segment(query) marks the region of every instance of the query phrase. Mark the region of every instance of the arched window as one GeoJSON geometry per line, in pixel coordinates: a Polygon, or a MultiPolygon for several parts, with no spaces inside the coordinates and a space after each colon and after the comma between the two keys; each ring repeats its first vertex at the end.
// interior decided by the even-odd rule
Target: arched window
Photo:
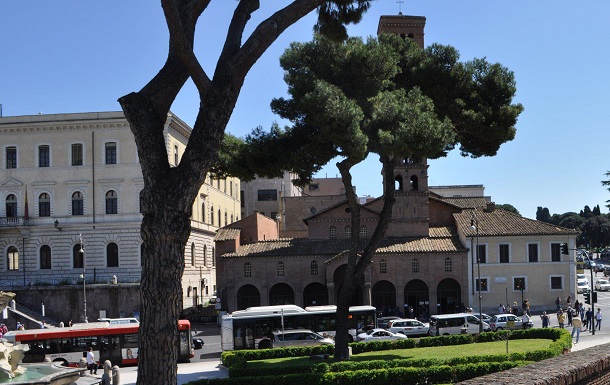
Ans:
{"type": "Polygon", "coordinates": [[[351,226],[346,226],[344,229],[344,235],[345,239],[351,239],[351,226]]]}
{"type": "Polygon", "coordinates": [[[361,240],[367,239],[367,227],[363,225],[360,228],[360,233],[359,235],[361,240]]]}
{"type": "Polygon", "coordinates": [[[224,217],[224,224],[225,226],[228,225],[228,215],[226,211],[225,210],[224,217]]]}
{"type": "Polygon", "coordinates": [[[191,256],[191,265],[194,266],[196,265],[195,256],[195,244],[193,243],[191,243],[191,252],[190,250],[191,256]]]}
{"type": "Polygon", "coordinates": [[[230,219],[230,223],[234,223],[234,218],[233,214],[231,214],[230,219]]]}
{"type": "Polygon", "coordinates": [[[201,222],[204,223],[205,223],[205,212],[206,214],[205,207],[205,202],[202,202],[201,207],[201,222]]]}
{"type": "Polygon", "coordinates": [[[9,194],[6,199],[6,217],[11,218],[16,218],[17,216],[17,199],[15,195],[13,194],[9,194]]]}
{"type": "Polygon", "coordinates": [[[318,266],[318,262],[314,260],[312,260],[310,265],[311,275],[318,275],[319,271],[318,266]]]}
{"type": "Polygon", "coordinates": [[[18,249],[14,246],[10,246],[7,251],[7,264],[8,270],[19,270],[19,253],[18,249]]]}
{"type": "Polygon", "coordinates": [[[49,217],[50,215],[50,198],[48,193],[42,193],[39,195],[38,204],[38,213],[39,217],[49,217]]]}
{"type": "Polygon", "coordinates": [[[395,191],[403,191],[403,179],[401,175],[397,175],[395,178],[395,191]]]}
{"type": "Polygon", "coordinates": [[[410,184],[411,190],[416,191],[418,190],[418,177],[414,175],[413,174],[410,178],[410,184]]]}
{"type": "Polygon", "coordinates": [[[218,209],[218,227],[222,227],[221,224],[221,211],[222,210],[218,209]]]}
{"type": "Polygon", "coordinates": [[[285,274],[285,267],[284,262],[280,261],[277,265],[277,275],[280,276],[284,276],[285,274]]]}
{"type": "Polygon", "coordinates": [[[107,263],[107,267],[119,267],[119,256],[118,245],[115,243],[109,243],[106,248],[107,263]]]}
{"type": "Polygon", "coordinates": [[[379,272],[383,274],[387,273],[387,261],[383,259],[382,259],[379,264],[379,272]]]}
{"type": "Polygon", "coordinates": [[[444,268],[445,272],[451,272],[452,270],[452,259],[450,258],[446,258],[444,262],[444,268]]]}
{"type": "Polygon", "coordinates": [[[203,250],[203,265],[206,266],[207,266],[207,245],[204,245],[203,250]]]}
{"type": "Polygon", "coordinates": [[[75,269],[79,268],[80,269],[84,268],[84,253],[81,253],[81,251],[82,247],[80,243],[78,243],[73,246],[73,266],[71,266],[75,269]]]}
{"type": "Polygon", "coordinates": [[[213,207],[210,207],[210,224],[213,225],[214,225],[214,211],[213,207]]]}
{"type": "Polygon", "coordinates": [[[77,191],[72,194],[72,198],[71,202],[72,206],[72,215],[76,216],[77,215],[84,215],[84,202],[82,193],[79,191],[77,191]]]}
{"type": "Polygon", "coordinates": [[[109,190],[106,194],[105,202],[106,204],[106,214],[117,214],[118,212],[118,199],[116,191],[112,190],[109,190]]]}
{"type": "Polygon", "coordinates": [[[247,262],[244,265],[244,277],[251,277],[252,275],[252,268],[251,263],[247,262]]]}
{"type": "Polygon", "coordinates": [[[40,269],[51,269],[52,267],[51,248],[47,245],[43,245],[40,249],[40,269]]]}
{"type": "Polygon", "coordinates": [[[329,238],[332,239],[336,239],[337,237],[337,230],[335,226],[331,226],[330,229],[329,234],[329,238]]]}
{"type": "Polygon", "coordinates": [[[420,266],[419,265],[419,260],[416,258],[414,258],[411,263],[412,273],[419,273],[420,266]]]}

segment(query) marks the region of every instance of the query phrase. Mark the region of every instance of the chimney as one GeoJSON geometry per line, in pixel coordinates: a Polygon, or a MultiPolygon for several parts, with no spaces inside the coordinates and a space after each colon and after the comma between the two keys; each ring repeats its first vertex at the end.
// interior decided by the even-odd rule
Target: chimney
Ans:
{"type": "Polygon", "coordinates": [[[488,212],[494,212],[496,207],[495,206],[495,202],[488,202],[485,211],[488,212]]]}

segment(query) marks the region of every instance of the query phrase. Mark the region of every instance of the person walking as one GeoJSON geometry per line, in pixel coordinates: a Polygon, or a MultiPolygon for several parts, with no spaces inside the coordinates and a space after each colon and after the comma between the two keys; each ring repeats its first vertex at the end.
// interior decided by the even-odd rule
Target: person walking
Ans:
{"type": "Polygon", "coordinates": [[[578,317],[574,317],[572,320],[572,338],[574,338],[574,334],[576,333],[576,339],[575,343],[578,343],[579,341],[580,334],[582,323],[581,319],[578,317]]]}
{"type": "Polygon", "coordinates": [[[542,328],[548,328],[550,325],[550,318],[547,314],[546,311],[543,311],[543,314],[540,316],[542,321],[542,328]]]}
{"type": "Polygon", "coordinates": [[[596,326],[597,330],[601,330],[602,315],[601,310],[599,307],[598,310],[596,314],[595,315],[596,323],[595,328],[596,326]]]}
{"type": "Polygon", "coordinates": [[[564,312],[560,309],[558,313],[557,314],[558,324],[559,322],[559,327],[563,329],[564,327],[565,320],[565,316],[564,312]]]}
{"type": "Polygon", "coordinates": [[[561,305],[561,300],[560,296],[558,296],[555,302],[556,306],[556,310],[559,312],[561,310],[560,303],[561,305]]]}
{"type": "Polygon", "coordinates": [[[586,312],[586,316],[587,328],[588,331],[592,331],[594,326],[593,319],[593,312],[590,306],[586,312]]]}
{"type": "Polygon", "coordinates": [[[523,330],[526,330],[529,326],[530,319],[529,316],[527,312],[524,312],[521,319],[522,323],[523,330]]]}
{"type": "Polygon", "coordinates": [[[572,326],[572,320],[573,316],[572,309],[569,305],[567,311],[568,326],[572,326]]]}

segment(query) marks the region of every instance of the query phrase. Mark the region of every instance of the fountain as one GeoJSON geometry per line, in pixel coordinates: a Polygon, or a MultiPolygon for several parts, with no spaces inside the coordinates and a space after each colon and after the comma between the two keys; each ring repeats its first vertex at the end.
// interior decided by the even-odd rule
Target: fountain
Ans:
{"type": "MultiPolygon", "coordinates": [[[[83,369],[77,368],[67,368],[55,363],[48,362],[31,364],[22,364],[21,362],[25,353],[29,350],[29,346],[20,344],[16,345],[3,341],[0,344],[0,384],[23,385],[65,385],[74,384],[80,376],[83,369]]],[[[4,310],[8,305],[10,301],[14,298],[15,294],[0,291],[0,312],[4,310]]]]}

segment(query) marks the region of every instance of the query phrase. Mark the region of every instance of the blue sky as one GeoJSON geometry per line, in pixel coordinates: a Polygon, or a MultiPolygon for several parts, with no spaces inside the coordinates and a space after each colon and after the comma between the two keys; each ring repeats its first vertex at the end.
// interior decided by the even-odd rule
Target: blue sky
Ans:
{"type": "MultiPolygon", "coordinates": [[[[517,101],[526,107],[518,121],[516,139],[503,145],[496,157],[475,159],[463,158],[455,151],[446,158],[430,161],[430,185],[481,184],[496,203],[511,203],[526,217],[534,218],[538,206],[548,207],[551,213],[579,211],[586,205],[603,207],[610,194],[600,183],[610,166],[605,157],[605,147],[610,141],[610,132],[607,128],[610,81],[608,69],[610,30],[607,26],[610,3],[606,0],[593,0],[577,3],[565,0],[508,1],[456,0],[377,0],[359,25],[350,27],[350,35],[375,36],[380,15],[396,15],[401,8],[404,14],[426,17],[425,41],[452,45],[460,51],[463,61],[485,56],[489,62],[500,62],[515,73],[517,84],[517,101]]],[[[0,3],[0,98],[4,116],[120,110],[117,98],[140,89],[161,67],[167,55],[168,35],[159,0],[108,0],[97,2],[77,0],[5,0],[0,3]]],[[[241,137],[257,126],[269,127],[274,120],[285,124],[270,112],[269,103],[272,98],[285,95],[286,89],[278,59],[290,42],[312,40],[313,13],[288,30],[256,64],[248,75],[227,131],[241,137]]],[[[210,7],[202,16],[197,29],[196,50],[204,68],[211,73],[223,43],[230,17],[236,2],[232,0],[212,0],[210,7]]],[[[382,190],[379,163],[373,157],[355,169],[354,177],[359,195],[379,196],[382,190]]],[[[191,125],[194,121],[199,103],[196,92],[190,81],[172,106],[172,111],[191,125]]],[[[252,18],[248,31],[287,0],[261,0],[261,8],[252,18]]],[[[333,163],[318,175],[332,177],[338,173],[333,163]]]]}

